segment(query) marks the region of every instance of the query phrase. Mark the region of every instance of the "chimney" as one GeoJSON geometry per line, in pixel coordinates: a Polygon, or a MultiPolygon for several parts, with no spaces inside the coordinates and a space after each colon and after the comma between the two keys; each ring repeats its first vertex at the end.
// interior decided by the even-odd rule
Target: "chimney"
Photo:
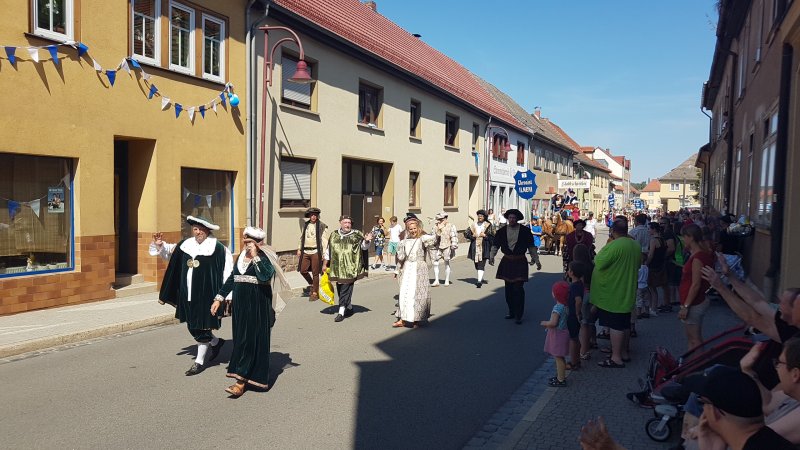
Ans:
{"type": "Polygon", "coordinates": [[[540,119],[541,119],[541,107],[537,106],[534,108],[534,112],[533,114],[535,118],[540,119]]]}
{"type": "Polygon", "coordinates": [[[372,11],[377,12],[377,3],[374,1],[366,1],[364,4],[369,7],[372,11]]]}

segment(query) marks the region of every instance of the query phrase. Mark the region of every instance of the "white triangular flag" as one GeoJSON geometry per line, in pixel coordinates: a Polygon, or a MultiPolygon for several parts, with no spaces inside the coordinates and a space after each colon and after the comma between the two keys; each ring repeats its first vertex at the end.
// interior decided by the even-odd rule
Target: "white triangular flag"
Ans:
{"type": "Polygon", "coordinates": [[[162,102],[162,110],[166,110],[170,103],[170,99],[166,97],[162,97],[161,104],[162,102]]]}
{"type": "Polygon", "coordinates": [[[148,80],[151,78],[151,75],[147,73],[143,70],[141,70],[142,78],[147,81],[148,80]]]}
{"type": "Polygon", "coordinates": [[[39,217],[40,209],[40,200],[35,200],[28,203],[28,204],[37,218],[39,217]]]}
{"type": "Polygon", "coordinates": [[[215,114],[217,113],[217,104],[215,100],[212,104],[212,107],[215,114]]]}
{"type": "MultiPolygon", "coordinates": [[[[206,195],[206,201],[209,208],[211,208],[212,196],[213,195],[206,195]]],[[[37,215],[38,217],[38,214],[37,215]]]]}
{"type": "Polygon", "coordinates": [[[193,122],[194,118],[195,111],[195,107],[188,107],[187,110],[190,122],[193,122]]]}
{"type": "Polygon", "coordinates": [[[97,60],[92,59],[94,71],[95,70],[99,72],[103,70],[102,66],[96,61],[97,60]]]}
{"type": "Polygon", "coordinates": [[[130,76],[130,72],[131,74],[130,68],[128,64],[127,59],[123,58],[120,65],[121,69],[125,70],[130,76]]]}
{"type": "Polygon", "coordinates": [[[188,197],[190,195],[190,191],[188,189],[184,188],[183,189],[183,200],[185,201],[188,197]]]}
{"type": "Polygon", "coordinates": [[[39,53],[39,48],[37,47],[28,47],[27,49],[32,60],[38,63],[39,61],[39,56],[38,51],[39,53]]]}

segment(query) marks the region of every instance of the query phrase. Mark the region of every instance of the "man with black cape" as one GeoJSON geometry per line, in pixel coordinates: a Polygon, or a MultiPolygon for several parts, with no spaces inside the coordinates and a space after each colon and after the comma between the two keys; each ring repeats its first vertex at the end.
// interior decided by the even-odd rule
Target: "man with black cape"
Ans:
{"type": "Polygon", "coordinates": [[[489,264],[494,266],[494,259],[499,249],[504,253],[497,270],[496,277],[505,281],[505,296],[508,308],[506,319],[515,319],[517,324],[521,324],[524,311],[525,294],[524,289],[524,283],[528,281],[528,261],[525,255],[526,251],[532,255],[537,251],[530,228],[518,224],[523,218],[523,214],[518,209],[509,209],[504,214],[509,223],[497,231],[492,244],[489,264]]]}
{"type": "Polygon", "coordinates": [[[175,317],[182,323],[186,322],[190,333],[197,343],[197,355],[193,364],[185,373],[188,377],[204,371],[206,363],[216,358],[225,341],[213,335],[213,331],[221,327],[221,316],[216,314],[212,315],[210,311],[214,297],[220,290],[233,269],[233,263],[230,251],[215,238],[211,236],[212,231],[219,230],[219,226],[204,218],[188,216],[186,220],[192,227],[193,238],[184,239],[177,244],[170,244],[163,242],[161,233],[154,234],[149,250],[150,256],[159,256],[169,261],[160,290],[159,299],[160,304],[168,303],[176,307],[175,317]],[[210,348],[211,354],[207,355],[210,348]]]}

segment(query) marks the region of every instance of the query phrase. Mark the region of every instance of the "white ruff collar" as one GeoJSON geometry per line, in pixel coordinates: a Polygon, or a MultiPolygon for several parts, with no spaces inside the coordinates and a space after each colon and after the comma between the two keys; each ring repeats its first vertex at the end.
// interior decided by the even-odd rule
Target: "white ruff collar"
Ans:
{"type": "Polygon", "coordinates": [[[245,274],[246,271],[250,263],[250,262],[245,263],[246,250],[243,250],[240,254],[237,260],[237,266],[240,274],[245,274]]]}
{"type": "Polygon", "coordinates": [[[211,256],[216,249],[217,238],[207,237],[202,243],[198,244],[194,238],[187,239],[181,244],[180,249],[193,258],[197,256],[211,256]]]}

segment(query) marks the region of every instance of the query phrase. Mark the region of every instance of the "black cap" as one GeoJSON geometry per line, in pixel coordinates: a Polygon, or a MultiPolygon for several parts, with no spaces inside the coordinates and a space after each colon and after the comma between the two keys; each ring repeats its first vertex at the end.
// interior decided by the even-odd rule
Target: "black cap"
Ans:
{"type": "Polygon", "coordinates": [[[407,212],[405,217],[403,221],[406,222],[413,219],[418,220],[418,218],[415,213],[407,212]]]}
{"type": "Polygon", "coordinates": [[[307,218],[311,216],[311,215],[315,215],[319,216],[321,212],[322,211],[318,208],[314,207],[309,207],[305,212],[303,216],[307,218]]]}
{"type": "Polygon", "coordinates": [[[484,216],[484,218],[488,217],[486,210],[482,209],[481,209],[476,212],[476,215],[480,215],[484,216]]]}
{"type": "Polygon", "coordinates": [[[517,209],[509,209],[503,214],[506,219],[510,216],[508,215],[514,214],[516,217],[518,221],[523,219],[524,217],[521,211],[517,209]]]}
{"type": "Polygon", "coordinates": [[[762,401],[758,386],[752,378],[739,370],[728,366],[718,366],[707,370],[703,373],[691,375],[685,378],[682,384],[689,390],[708,400],[715,407],[734,416],[745,418],[754,418],[763,416],[762,401]]]}

